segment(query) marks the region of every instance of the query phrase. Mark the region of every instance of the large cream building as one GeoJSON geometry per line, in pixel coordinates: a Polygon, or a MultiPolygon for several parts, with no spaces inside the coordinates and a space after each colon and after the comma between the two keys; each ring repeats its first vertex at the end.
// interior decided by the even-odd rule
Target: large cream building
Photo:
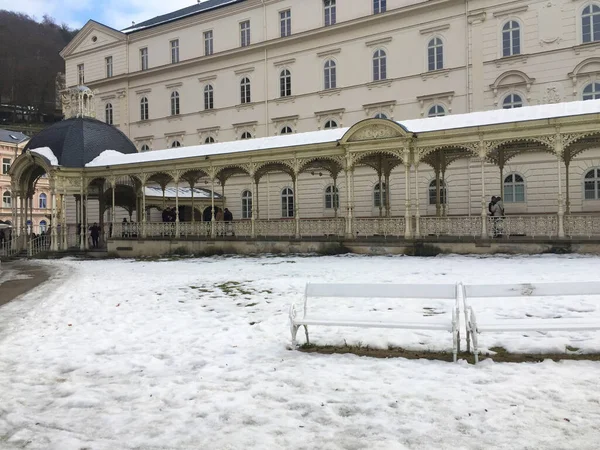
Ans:
{"type": "MultiPolygon", "coordinates": [[[[118,31],[91,20],[62,52],[66,65],[67,87],[84,85],[94,90],[96,117],[118,127],[134,142],[139,151],[205,144],[350,126],[369,117],[402,120],[486,110],[600,98],[600,1],[566,0],[493,1],[489,0],[210,0],[118,31]]],[[[557,213],[556,156],[541,151],[514,155],[501,168],[491,163],[485,166],[485,193],[503,194],[508,214],[557,213]]],[[[441,187],[437,193],[434,169],[422,163],[419,168],[420,214],[478,215],[481,210],[481,183],[476,177],[480,169],[476,157],[462,157],[439,174],[441,187]]],[[[566,168],[567,192],[566,211],[595,212],[600,208],[600,148],[580,153],[566,168]]],[[[330,193],[333,182],[328,172],[300,173],[301,217],[327,217],[335,214],[330,193]]],[[[356,216],[385,215],[379,190],[382,177],[372,167],[360,166],[355,175],[356,216]]],[[[274,172],[260,182],[261,218],[288,217],[284,197],[293,186],[288,175],[274,172]]],[[[224,195],[236,218],[248,217],[243,197],[252,194],[250,178],[236,174],[227,184],[224,195]]],[[[389,215],[400,215],[406,197],[401,169],[388,175],[385,190],[389,198],[389,215]]]]}

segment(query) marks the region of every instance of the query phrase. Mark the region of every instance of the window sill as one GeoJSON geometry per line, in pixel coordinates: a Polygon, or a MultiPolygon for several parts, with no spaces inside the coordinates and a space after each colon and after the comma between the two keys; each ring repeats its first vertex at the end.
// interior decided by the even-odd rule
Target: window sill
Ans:
{"type": "Polygon", "coordinates": [[[392,83],[392,79],[384,79],[382,80],[374,81],[366,84],[369,90],[370,90],[374,88],[386,87],[390,87],[392,83]]]}
{"type": "Polygon", "coordinates": [[[318,93],[321,98],[325,97],[330,96],[338,95],[339,96],[342,90],[341,88],[333,88],[331,89],[327,89],[319,91],[318,93]]]}
{"type": "Polygon", "coordinates": [[[181,121],[182,119],[180,115],[170,115],[167,120],[170,122],[181,121]]]}
{"type": "Polygon", "coordinates": [[[451,69],[440,69],[438,70],[430,71],[422,73],[421,72],[421,77],[424,82],[428,79],[433,78],[444,77],[448,77],[450,70],[451,69]]]}
{"type": "Polygon", "coordinates": [[[237,111],[249,109],[254,109],[255,105],[255,103],[251,102],[247,103],[241,103],[237,105],[236,106],[237,111]]]}
{"type": "Polygon", "coordinates": [[[494,63],[498,68],[504,66],[508,65],[523,64],[527,63],[528,55],[524,54],[518,54],[520,55],[515,55],[504,57],[499,58],[494,61],[494,63]]]}
{"type": "Polygon", "coordinates": [[[578,55],[583,52],[597,52],[600,46],[600,41],[596,41],[594,42],[583,43],[573,47],[573,51],[574,51],[576,55],[578,55]]]}
{"type": "Polygon", "coordinates": [[[280,97],[276,99],[275,100],[275,101],[277,104],[282,103],[294,103],[296,98],[296,96],[290,95],[291,96],[280,97]]]}
{"type": "Polygon", "coordinates": [[[216,115],[217,113],[216,109],[212,108],[210,109],[206,109],[199,111],[199,114],[202,115],[216,115]]]}

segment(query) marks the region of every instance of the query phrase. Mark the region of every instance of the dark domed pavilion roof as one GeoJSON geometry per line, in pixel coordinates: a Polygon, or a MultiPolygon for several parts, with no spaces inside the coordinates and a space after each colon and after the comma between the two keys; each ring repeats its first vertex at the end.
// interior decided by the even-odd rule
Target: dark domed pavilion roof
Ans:
{"type": "Polygon", "coordinates": [[[125,154],[138,153],[135,145],[119,129],[93,118],[85,117],[83,118],[74,118],[61,121],[41,131],[31,138],[23,151],[46,147],[50,148],[56,157],[60,166],[71,168],[82,168],[106,150],[113,150],[125,154]]]}

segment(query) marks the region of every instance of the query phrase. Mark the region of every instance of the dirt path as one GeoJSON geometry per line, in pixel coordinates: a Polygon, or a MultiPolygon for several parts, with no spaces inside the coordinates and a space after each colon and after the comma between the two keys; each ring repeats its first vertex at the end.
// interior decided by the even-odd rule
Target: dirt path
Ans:
{"type": "Polygon", "coordinates": [[[47,268],[41,264],[29,261],[16,261],[14,262],[2,262],[0,274],[0,307],[5,304],[35,288],[48,279],[50,274],[47,268]]]}

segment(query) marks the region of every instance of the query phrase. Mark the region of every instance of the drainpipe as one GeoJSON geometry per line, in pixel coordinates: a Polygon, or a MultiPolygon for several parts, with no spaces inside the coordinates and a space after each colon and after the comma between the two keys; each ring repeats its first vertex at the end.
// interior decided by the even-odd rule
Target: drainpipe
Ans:
{"type": "Polygon", "coordinates": [[[471,51],[471,42],[469,25],[468,18],[468,0],[465,0],[465,28],[466,50],[466,101],[467,105],[466,112],[471,112],[471,103],[470,80],[470,73],[469,58],[471,51]]]}
{"type": "Polygon", "coordinates": [[[127,72],[126,83],[126,102],[127,108],[126,106],[127,118],[127,136],[131,139],[131,130],[130,125],[131,121],[129,105],[130,101],[129,94],[129,76],[130,72],[129,53],[129,33],[126,36],[126,68],[127,72]]]}
{"type": "MultiPolygon", "coordinates": [[[[268,105],[268,59],[267,48],[265,44],[264,55],[264,72],[265,70],[264,79],[265,111],[265,137],[269,137],[268,118],[269,120],[268,105]]],[[[263,7],[263,43],[266,43],[268,37],[267,34],[267,19],[266,4],[266,0],[261,0],[263,7]]]]}

